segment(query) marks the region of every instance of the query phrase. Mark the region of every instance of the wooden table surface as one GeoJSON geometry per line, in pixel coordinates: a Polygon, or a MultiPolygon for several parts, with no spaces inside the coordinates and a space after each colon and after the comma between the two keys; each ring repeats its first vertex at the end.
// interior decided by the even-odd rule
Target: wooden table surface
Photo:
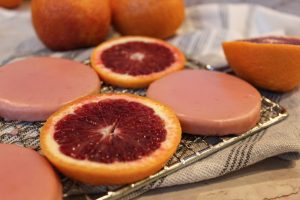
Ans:
{"type": "Polygon", "coordinates": [[[153,190],[138,198],[140,200],[171,200],[175,199],[186,200],[192,200],[196,199],[201,200],[277,200],[300,200],[300,160],[296,161],[288,161],[277,158],[269,158],[269,159],[243,169],[234,173],[203,182],[153,190]]]}

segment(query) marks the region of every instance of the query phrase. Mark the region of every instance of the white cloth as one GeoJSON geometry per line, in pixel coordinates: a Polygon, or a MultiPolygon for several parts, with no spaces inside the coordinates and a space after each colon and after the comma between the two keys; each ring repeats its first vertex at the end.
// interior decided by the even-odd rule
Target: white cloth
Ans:
{"type": "Polygon", "coordinates": [[[228,40],[242,39],[252,37],[268,35],[289,35],[300,36],[300,17],[283,13],[262,6],[246,4],[203,4],[205,5],[190,7],[186,13],[188,17],[184,24],[179,31],[177,37],[170,41],[179,47],[185,52],[187,56],[207,64],[218,66],[226,64],[226,62],[221,45],[222,42],[228,40]]]}

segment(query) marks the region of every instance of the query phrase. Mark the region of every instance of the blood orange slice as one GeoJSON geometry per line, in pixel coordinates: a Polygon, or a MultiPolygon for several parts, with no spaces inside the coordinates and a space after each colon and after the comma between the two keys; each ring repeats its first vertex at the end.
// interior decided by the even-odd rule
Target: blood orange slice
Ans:
{"type": "Polygon", "coordinates": [[[269,36],[267,37],[261,37],[242,40],[223,42],[223,49],[227,60],[230,66],[237,75],[256,86],[266,89],[279,92],[286,92],[294,89],[300,85],[300,42],[300,37],[282,36],[269,36]]]}
{"type": "Polygon", "coordinates": [[[77,180],[90,184],[121,184],[133,182],[144,178],[160,170],[176,150],[181,138],[181,128],[178,120],[172,110],[165,106],[157,102],[144,97],[126,94],[103,94],[101,95],[84,97],[65,106],[50,117],[45,124],[41,131],[40,141],[42,150],[46,157],[64,174],[77,180]]]}
{"type": "Polygon", "coordinates": [[[91,62],[93,67],[104,81],[113,85],[130,88],[140,88],[145,87],[155,80],[165,75],[183,68],[185,60],[184,56],[180,50],[164,41],[146,37],[122,37],[113,39],[99,45],[94,51],[91,57],[91,62]]]}

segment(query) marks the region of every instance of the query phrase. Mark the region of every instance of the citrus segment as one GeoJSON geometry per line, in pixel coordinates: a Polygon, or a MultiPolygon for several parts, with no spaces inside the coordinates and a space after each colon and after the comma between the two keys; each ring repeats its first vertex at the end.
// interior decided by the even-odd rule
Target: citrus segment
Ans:
{"type": "Polygon", "coordinates": [[[181,130],[179,122],[173,111],[157,102],[145,98],[127,94],[104,94],[106,95],[91,96],[80,99],[62,108],[48,119],[41,132],[41,147],[43,152],[50,161],[60,170],[66,175],[83,182],[91,184],[120,184],[133,182],[144,178],[160,170],[176,150],[181,138],[181,130]]]}
{"type": "Polygon", "coordinates": [[[184,55],[175,47],[163,41],[151,38],[143,37],[122,37],[105,42],[95,49],[91,59],[92,66],[93,66],[103,80],[113,85],[130,88],[138,88],[145,87],[155,80],[165,75],[183,68],[185,60],[184,55]]]}
{"type": "Polygon", "coordinates": [[[284,92],[289,91],[300,85],[300,45],[300,39],[297,37],[268,37],[256,38],[245,40],[240,40],[223,43],[223,49],[227,60],[230,66],[238,76],[248,81],[256,86],[275,91],[284,92]]]}

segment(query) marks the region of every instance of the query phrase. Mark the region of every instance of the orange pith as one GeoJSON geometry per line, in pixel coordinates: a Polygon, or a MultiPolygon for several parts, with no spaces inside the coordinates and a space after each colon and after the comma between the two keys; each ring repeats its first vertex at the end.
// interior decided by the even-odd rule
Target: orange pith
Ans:
{"type": "MultiPolygon", "coordinates": [[[[234,70],[237,75],[255,85],[256,86],[275,91],[284,92],[289,91],[300,85],[300,45],[280,44],[254,43],[247,41],[232,41],[223,43],[223,49],[230,67],[234,70]]],[[[300,38],[293,38],[296,39],[300,38]]]]}
{"type": "Polygon", "coordinates": [[[90,184],[98,185],[101,184],[121,184],[130,183],[145,178],[161,169],[176,150],[181,138],[181,130],[179,122],[175,114],[167,107],[157,102],[144,97],[140,97],[135,95],[125,94],[103,94],[101,95],[88,96],[77,100],[63,107],[49,118],[41,130],[40,140],[41,148],[46,157],[64,174],[77,180],[90,184]],[[158,116],[162,119],[165,125],[165,130],[167,131],[166,138],[160,145],[160,147],[148,155],[136,160],[123,162],[116,161],[112,163],[103,163],[86,160],[80,160],[67,156],[60,151],[58,143],[54,139],[55,125],[65,116],[73,111],[80,106],[94,102],[98,102],[107,99],[122,99],[139,103],[153,109],[158,116]]]}
{"type": "Polygon", "coordinates": [[[92,66],[103,80],[106,82],[116,86],[130,88],[141,88],[146,87],[153,81],[158,79],[167,74],[180,70],[184,68],[185,58],[183,54],[180,50],[173,46],[161,40],[145,37],[131,37],[121,37],[113,39],[101,44],[97,47],[95,49],[91,57],[91,62],[92,66]],[[141,42],[157,44],[167,48],[171,51],[175,59],[173,63],[165,69],[161,71],[157,72],[153,72],[149,74],[132,76],[134,75],[117,73],[106,67],[101,59],[101,56],[104,51],[115,45],[124,44],[128,42],[141,42]]]}

